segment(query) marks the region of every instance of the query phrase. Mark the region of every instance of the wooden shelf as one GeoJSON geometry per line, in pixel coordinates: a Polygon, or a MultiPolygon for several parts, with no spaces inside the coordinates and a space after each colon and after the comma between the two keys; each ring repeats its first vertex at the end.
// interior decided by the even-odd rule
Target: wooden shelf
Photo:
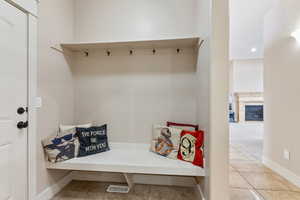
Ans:
{"type": "Polygon", "coordinates": [[[178,160],[169,159],[151,152],[149,145],[145,144],[127,143],[110,143],[111,150],[110,151],[86,157],[76,158],[62,162],[56,163],[49,163],[48,169],[72,170],[87,171],[113,172],[122,173],[150,174],[172,175],[183,176],[205,176],[205,172],[204,169],[193,165],[190,163],[178,160]]]}
{"type": "Polygon", "coordinates": [[[132,49],[143,48],[188,48],[197,47],[201,41],[199,37],[194,37],[190,38],[180,38],[174,39],[156,40],[134,41],[130,41],[108,42],[93,42],[83,43],[85,42],[79,43],[62,43],[61,46],[64,50],[65,49],[72,51],[83,51],[93,49],[103,49],[124,48],[132,49]]]}

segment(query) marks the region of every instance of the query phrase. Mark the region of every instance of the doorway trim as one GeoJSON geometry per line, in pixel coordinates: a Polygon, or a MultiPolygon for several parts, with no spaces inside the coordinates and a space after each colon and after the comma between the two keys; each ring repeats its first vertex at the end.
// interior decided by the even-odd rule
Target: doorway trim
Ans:
{"type": "Polygon", "coordinates": [[[28,72],[28,122],[29,122],[27,143],[28,147],[27,150],[28,154],[27,158],[28,176],[27,180],[28,200],[35,199],[37,192],[37,113],[36,106],[37,84],[37,45],[38,47],[37,40],[38,36],[37,35],[37,18],[34,16],[28,13],[28,72]]]}

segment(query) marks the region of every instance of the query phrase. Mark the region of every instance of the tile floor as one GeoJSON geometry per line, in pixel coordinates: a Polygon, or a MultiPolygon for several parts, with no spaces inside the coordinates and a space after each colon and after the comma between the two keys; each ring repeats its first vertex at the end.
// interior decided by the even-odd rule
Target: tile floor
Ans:
{"type": "Polygon", "coordinates": [[[132,191],[128,194],[108,193],[105,191],[110,183],[91,182],[77,181],[73,181],[68,185],[54,198],[51,200],[195,200],[196,198],[193,188],[177,187],[158,186],[150,185],[136,185],[132,191]]]}
{"type": "Polygon", "coordinates": [[[261,163],[260,159],[256,159],[255,155],[252,155],[245,151],[241,145],[237,144],[231,144],[230,153],[230,169],[229,167],[230,175],[230,200],[300,200],[300,189],[286,180],[285,179],[266,167],[261,163]]]}

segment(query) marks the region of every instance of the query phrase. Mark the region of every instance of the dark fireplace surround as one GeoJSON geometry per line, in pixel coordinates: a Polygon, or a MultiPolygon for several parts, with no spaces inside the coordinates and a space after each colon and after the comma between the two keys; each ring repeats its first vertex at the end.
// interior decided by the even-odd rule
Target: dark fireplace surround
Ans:
{"type": "Polygon", "coordinates": [[[245,105],[245,121],[263,121],[264,119],[264,110],[263,105],[245,105]]]}

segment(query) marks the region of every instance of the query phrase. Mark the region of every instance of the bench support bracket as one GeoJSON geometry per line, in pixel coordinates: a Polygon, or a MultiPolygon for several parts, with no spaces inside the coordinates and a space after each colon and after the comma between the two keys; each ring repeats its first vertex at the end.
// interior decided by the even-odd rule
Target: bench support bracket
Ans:
{"type": "Polygon", "coordinates": [[[127,183],[130,190],[134,187],[133,174],[125,173],[123,173],[123,174],[125,178],[127,183]]]}

